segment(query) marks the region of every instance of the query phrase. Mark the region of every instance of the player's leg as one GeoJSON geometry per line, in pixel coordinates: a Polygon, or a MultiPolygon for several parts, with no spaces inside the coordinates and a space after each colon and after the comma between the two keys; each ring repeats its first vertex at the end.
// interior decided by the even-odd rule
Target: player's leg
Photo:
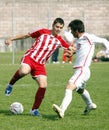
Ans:
{"type": "Polygon", "coordinates": [[[66,52],[66,50],[63,51],[62,63],[65,63],[66,62],[66,58],[67,58],[65,54],[66,52]]]}
{"type": "Polygon", "coordinates": [[[80,94],[86,105],[84,112],[84,114],[88,114],[91,110],[95,110],[97,107],[95,103],[93,103],[89,93],[86,89],[80,89],[82,88],[78,89],[77,93],[78,92],[80,94]]]}
{"type": "Polygon", "coordinates": [[[35,79],[38,84],[38,89],[35,95],[35,97],[33,105],[31,111],[30,109],[30,114],[35,116],[39,116],[40,115],[38,110],[43,100],[45,93],[47,85],[47,80],[46,71],[44,65],[37,64],[35,63],[34,67],[34,71],[31,72],[31,74],[33,78],[34,79],[35,79]]]}
{"type": "Polygon", "coordinates": [[[38,111],[39,108],[43,100],[45,93],[47,85],[47,77],[43,75],[42,75],[38,77],[37,76],[36,80],[39,86],[37,91],[35,95],[34,104],[33,102],[32,110],[30,110],[30,114],[36,116],[40,116],[39,112],[38,111]]]}
{"type": "Polygon", "coordinates": [[[81,74],[81,68],[79,69],[75,69],[74,75],[70,78],[68,83],[66,87],[65,94],[65,95],[60,106],[60,107],[55,104],[53,104],[53,110],[59,114],[57,115],[61,118],[65,117],[64,116],[64,114],[71,102],[73,97],[73,92],[72,94],[73,90],[77,89],[76,88],[76,84],[75,84],[80,76],[81,74]]]}
{"type": "Polygon", "coordinates": [[[61,107],[57,106],[59,105],[53,104],[53,106],[52,106],[54,111],[57,113],[60,118],[63,118],[64,116],[64,114],[71,102],[73,97],[73,93],[72,93],[74,89],[75,91],[76,87],[75,83],[80,75],[81,73],[81,69],[76,69],[78,70],[75,70],[74,74],[70,79],[66,87],[65,94],[65,95],[60,106],[61,107]]]}
{"type": "Polygon", "coordinates": [[[72,63],[72,56],[68,58],[68,62],[71,63],[72,63]]]}
{"type": "Polygon", "coordinates": [[[52,55],[52,62],[55,63],[59,63],[58,59],[59,53],[59,49],[58,47],[52,55]]]}
{"type": "Polygon", "coordinates": [[[52,105],[54,106],[52,106],[54,111],[57,113],[60,118],[63,118],[64,116],[64,114],[70,104],[72,100],[73,95],[72,94],[73,90],[75,89],[75,85],[72,83],[68,83],[67,87],[66,85],[65,95],[60,106],[59,106],[55,104],[52,105]]]}
{"type": "Polygon", "coordinates": [[[5,93],[8,97],[12,91],[13,86],[16,82],[17,81],[26,75],[31,71],[30,66],[26,64],[21,64],[20,68],[18,69],[20,70],[17,70],[9,82],[9,83],[5,90],[5,93]]]}
{"type": "Polygon", "coordinates": [[[96,104],[93,103],[91,97],[89,93],[85,88],[85,85],[88,80],[89,80],[90,76],[90,72],[89,68],[82,68],[82,75],[77,83],[77,89],[76,90],[81,96],[86,105],[84,112],[84,114],[88,114],[90,111],[91,110],[96,109],[97,105],[96,107],[96,104]]]}

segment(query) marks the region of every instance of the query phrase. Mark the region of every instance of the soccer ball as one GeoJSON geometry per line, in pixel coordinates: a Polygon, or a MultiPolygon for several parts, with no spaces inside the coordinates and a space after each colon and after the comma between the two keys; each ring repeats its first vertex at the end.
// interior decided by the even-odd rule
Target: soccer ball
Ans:
{"type": "Polygon", "coordinates": [[[22,114],[24,110],[24,108],[22,104],[18,102],[15,102],[11,104],[10,107],[10,112],[17,115],[20,114],[22,114]]]}

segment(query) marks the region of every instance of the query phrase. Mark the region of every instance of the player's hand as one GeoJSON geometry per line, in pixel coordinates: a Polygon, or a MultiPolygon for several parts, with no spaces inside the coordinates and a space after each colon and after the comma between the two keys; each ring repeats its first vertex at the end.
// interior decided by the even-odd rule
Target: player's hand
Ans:
{"type": "Polygon", "coordinates": [[[8,38],[5,42],[6,45],[10,45],[12,41],[10,37],[9,40],[8,38]]]}
{"type": "Polygon", "coordinates": [[[75,54],[76,50],[77,49],[73,46],[71,46],[67,49],[69,50],[66,50],[65,56],[70,57],[74,54],[75,54]]]}

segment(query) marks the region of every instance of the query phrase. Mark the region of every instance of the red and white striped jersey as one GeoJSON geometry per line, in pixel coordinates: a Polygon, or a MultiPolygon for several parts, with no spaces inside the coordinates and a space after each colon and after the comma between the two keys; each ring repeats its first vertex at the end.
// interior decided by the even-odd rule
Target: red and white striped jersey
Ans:
{"type": "Polygon", "coordinates": [[[28,50],[26,50],[28,51],[24,54],[30,56],[34,61],[40,64],[45,64],[46,62],[52,54],[56,49],[56,48],[60,47],[67,48],[69,47],[68,43],[63,39],[61,38],[63,37],[56,35],[57,36],[53,36],[51,33],[51,30],[45,29],[41,29],[36,31],[30,32],[29,31],[29,35],[33,38],[35,38],[35,41],[31,48],[28,50]]]}

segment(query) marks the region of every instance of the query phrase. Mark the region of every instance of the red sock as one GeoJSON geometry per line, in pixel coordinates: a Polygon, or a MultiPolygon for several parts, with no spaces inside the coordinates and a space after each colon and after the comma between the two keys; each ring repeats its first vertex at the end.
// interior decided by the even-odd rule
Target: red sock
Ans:
{"type": "Polygon", "coordinates": [[[65,56],[66,50],[64,50],[63,54],[62,61],[66,62],[66,58],[68,57],[65,56]]]}
{"type": "Polygon", "coordinates": [[[9,84],[13,85],[13,84],[21,78],[23,77],[19,75],[19,70],[17,70],[10,81],[9,84]]]}
{"type": "Polygon", "coordinates": [[[39,87],[37,91],[35,96],[35,100],[33,105],[32,110],[37,109],[39,108],[40,104],[41,104],[45,94],[46,88],[43,88],[39,87]]]}
{"type": "Polygon", "coordinates": [[[66,57],[67,56],[63,55],[62,61],[66,62],[66,57]]]}
{"type": "Polygon", "coordinates": [[[69,57],[68,61],[71,62],[72,62],[72,57],[73,56],[69,57]]]}

